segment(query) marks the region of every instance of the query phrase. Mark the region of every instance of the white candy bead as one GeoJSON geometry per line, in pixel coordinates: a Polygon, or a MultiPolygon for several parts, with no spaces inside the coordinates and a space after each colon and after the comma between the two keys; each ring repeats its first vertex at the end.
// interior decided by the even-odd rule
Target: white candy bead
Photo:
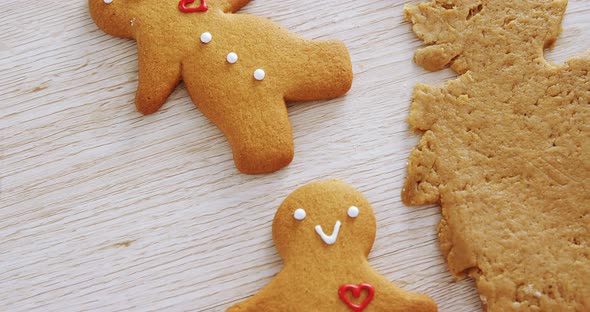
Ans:
{"type": "Polygon", "coordinates": [[[236,53],[232,52],[228,54],[226,58],[228,63],[233,64],[235,64],[238,60],[238,55],[236,53]]]}
{"type": "Polygon", "coordinates": [[[201,33],[200,39],[202,43],[207,44],[212,41],[212,37],[211,33],[207,32],[206,32],[202,34],[201,33]]]}
{"type": "Polygon", "coordinates": [[[257,69],[254,73],[254,78],[259,81],[261,81],[265,79],[266,74],[264,70],[262,69],[257,69]]]}
{"type": "Polygon", "coordinates": [[[306,211],[300,208],[298,209],[296,209],[294,213],[294,217],[295,219],[300,221],[304,219],[305,219],[306,215],[306,211]]]}
{"type": "Polygon", "coordinates": [[[355,206],[351,206],[348,210],[348,212],[347,212],[349,217],[354,218],[358,217],[359,213],[360,213],[359,209],[355,206]]]}

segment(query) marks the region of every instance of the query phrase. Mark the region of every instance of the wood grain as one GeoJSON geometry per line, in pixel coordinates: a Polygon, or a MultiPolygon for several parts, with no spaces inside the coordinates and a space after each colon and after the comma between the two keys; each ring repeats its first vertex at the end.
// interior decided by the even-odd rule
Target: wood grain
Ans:
{"type": "MultiPolygon", "coordinates": [[[[378,219],[377,241],[369,259],[374,267],[400,287],[434,296],[442,311],[477,311],[481,305],[471,280],[453,281],[437,248],[436,229],[440,210],[436,207],[406,207],[399,201],[407,156],[419,137],[407,128],[406,120],[413,87],[418,81],[436,85],[456,76],[449,70],[429,74],[412,63],[413,52],[421,45],[402,18],[403,0],[254,1],[242,11],[267,17],[306,37],[318,39],[337,38],[346,42],[352,55],[356,77],[352,91],[345,97],[325,102],[295,103],[289,105],[296,143],[296,159],[287,169],[267,176],[246,176],[236,172],[228,145],[220,133],[191,103],[183,86],[179,86],[161,112],[145,117],[134,111],[133,98],[137,83],[137,63],[135,42],[111,37],[98,30],[89,17],[85,0],[57,1],[25,4],[20,0],[2,0],[0,4],[0,278],[0,311],[221,311],[261,289],[282,266],[271,239],[271,220],[282,199],[299,186],[318,179],[339,178],[362,190],[372,203],[378,219]]],[[[547,58],[558,63],[587,49],[590,41],[590,2],[570,1],[562,35],[547,58]]]]}

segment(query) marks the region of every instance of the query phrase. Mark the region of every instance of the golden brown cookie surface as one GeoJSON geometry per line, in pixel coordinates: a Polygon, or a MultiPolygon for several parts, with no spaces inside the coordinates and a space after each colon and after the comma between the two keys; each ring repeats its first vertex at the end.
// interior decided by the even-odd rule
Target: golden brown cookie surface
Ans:
{"type": "Polygon", "coordinates": [[[289,164],[294,154],[293,140],[285,102],[327,99],[345,94],[350,88],[352,80],[352,68],[348,52],[343,43],[336,41],[319,42],[303,39],[265,19],[243,14],[231,14],[247,4],[250,0],[211,0],[197,4],[190,1],[165,0],[89,0],[90,12],[97,25],[111,35],[136,39],[138,48],[139,83],[135,101],[138,110],[145,114],[155,113],[182,79],[194,103],[226,136],[232,148],[236,165],[241,172],[253,174],[274,172],[289,164]]]}
{"type": "Polygon", "coordinates": [[[440,0],[407,7],[405,13],[416,34],[429,45],[416,53],[415,61],[426,69],[437,70],[448,65],[462,76],[440,87],[418,85],[415,90],[409,121],[413,127],[424,132],[420,144],[411,154],[403,198],[407,204],[441,203],[443,218],[438,229],[441,246],[452,273],[458,276],[468,274],[474,277],[484,305],[491,311],[590,311],[590,122],[590,54],[571,59],[564,66],[546,63],[542,50],[556,40],[567,1],[440,0]]]}
{"type": "Polygon", "coordinates": [[[329,180],[306,185],[289,195],[281,205],[275,216],[273,226],[273,240],[284,262],[284,268],[273,280],[256,295],[245,301],[229,308],[229,312],[246,311],[344,311],[385,311],[389,312],[400,311],[437,311],[436,305],[428,296],[406,292],[396,287],[372,268],[366,260],[375,239],[376,221],[370,204],[359,192],[342,182],[335,180],[329,180]]]}

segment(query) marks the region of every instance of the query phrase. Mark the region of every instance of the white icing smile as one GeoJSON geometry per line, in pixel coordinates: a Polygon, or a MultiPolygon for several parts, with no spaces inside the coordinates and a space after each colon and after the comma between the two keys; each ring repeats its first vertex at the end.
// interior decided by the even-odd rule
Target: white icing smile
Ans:
{"type": "Polygon", "coordinates": [[[341,224],[341,222],[337,221],[334,228],[333,233],[329,236],[325,234],[320,225],[315,225],[315,229],[317,233],[327,245],[332,245],[336,242],[339,232],[341,224]]]}

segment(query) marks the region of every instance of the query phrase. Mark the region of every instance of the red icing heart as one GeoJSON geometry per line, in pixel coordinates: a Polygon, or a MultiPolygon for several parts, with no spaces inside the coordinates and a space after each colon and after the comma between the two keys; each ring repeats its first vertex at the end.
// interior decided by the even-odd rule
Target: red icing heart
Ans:
{"type": "Polygon", "coordinates": [[[368,284],[365,283],[357,285],[344,285],[340,287],[338,293],[341,300],[351,309],[356,312],[362,312],[368,305],[372,300],[374,296],[375,292],[374,287],[368,284]],[[354,298],[359,298],[362,290],[368,290],[368,295],[361,304],[356,304],[352,303],[347,295],[346,295],[349,290],[354,298]]]}
{"type": "Polygon", "coordinates": [[[185,13],[200,12],[205,12],[209,9],[206,3],[206,0],[201,0],[201,2],[200,6],[196,7],[188,7],[186,6],[195,2],[195,0],[180,0],[179,5],[179,10],[185,13]]]}

